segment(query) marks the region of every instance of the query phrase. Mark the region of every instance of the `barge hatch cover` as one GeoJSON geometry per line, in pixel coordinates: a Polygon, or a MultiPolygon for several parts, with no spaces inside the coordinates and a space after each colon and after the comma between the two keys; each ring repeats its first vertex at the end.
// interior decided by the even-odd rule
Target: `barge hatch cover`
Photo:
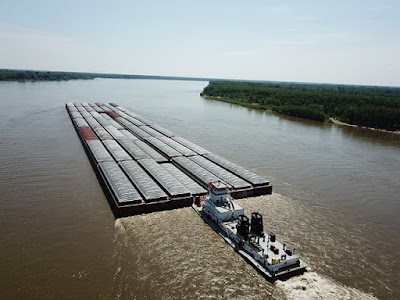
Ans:
{"type": "Polygon", "coordinates": [[[104,140],[103,143],[114,158],[117,162],[127,160],[132,160],[131,156],[114,140],[104,140]]]}
{"type": "Polygon", "coordinates": [[[162,142],[166,144],[170,147],[181,153],[185,156],[193,156],[198,154],[195,152],[183,145],[170,138],[165,136],[160,136],[162,137],[158,137],[162,142]]]}
{"type": "Polygon", "coordinates": [[[176,157],[178,158],[173,158],[172,161],[179,166],[184,170],[189,173],[200,182],[203,186],[207,186],[209,182],[213,182],[221,180],[221,179],[199,165],[189,159],[190,158],[184,157],[176,157]]]}
{"type": "Polygon", "coordinates": [[[207,194],[207,190],[205,189],[196,182],[186,174],[179,169],[174,165],[170,163],[164,163],[166,164],[162,164],[162,167],[168,171],[169,173],[190,190],[191,194],[196,196],[199,195],[203,195],[207,194]]]}
{"type": "Polygon", "coordinates": [[[133,142],[149,156],[154,160],[160,163],[162,162],[166,162],[169,160],[153,148],[144,142],[140,140],[134,140],[133,142]]]}
{"type": "Polygon", "coordinates": [[[164,143],[160,140],[154,137],[149,137],[145,139],[146,141],[147,142],[152,145],[163,153],[169,158],[182,156],[182,154],[173,148],[164,143]]]}
{"type": "Polygon", "coordinates": [[[204,168],[208,170],[227,183],[236,189],[241,189],[250,188],[251,186],[249,183],[240,178],[235,175],[203,157],[201,156],[193,156],[195,157],[190,157],[190,159],[204,168]]]}
{"type": "Polygon", "coordinates": [[[238,165],[237,165],[230,161],[213,153],[210,153],[203,156],[210,160],[240,177],[249,182],[253,185],[255,186],[262,185],[268,185],[269,181],[262,177],[238,165]]]}
{"type": "Polygon", "coordinates": [[[169,173],[160,165],[152,159],[144,159],[139,161],[139,163],[158,183],[164,187],[164,188],[171,197],[182,197],[190,195],[190,191],[184,186],[174,177],[169,173]]]}
{"type": "Polygon", "coordinates": [[[175,136],[177,137],[172,137],[172,139],[185,146],[195,152],[201,155],[203,155],[211,152],[185,139],[186,138],[179,137],[175,136]]]}
{"type": "Polygon", "coordinates": [[[132,161],[124,161],[120,163],[122,168],[144,197],[146,201],[150,202],[151,201],[167,200],[167,195],[140,166],[136,162],[132,161]]]}
{"type": "Polygon", "coordinates": [[[146,159],[150,158],[149,155],[148,155],[136,145],[133,141],[126,138],[118,140],[118,141],[121,145],[135,160],[146,159]]]}
{"type": "Polygon", "coordinates": [[[137,203],[141,203],[142,199],[140,195],[118,165],[117,163],[113,162],[101,162],[99,166],[103,174],[107,180],[108,184],[111,188],[117,200],[120,204],[137,203]]]}
{"type": "Polygon", "coordinates": [[[97,162],[114,162],[114,160],[103,144],[100,140],[88,140],[87,142],[88,146],[96,161],[97,162]]]}

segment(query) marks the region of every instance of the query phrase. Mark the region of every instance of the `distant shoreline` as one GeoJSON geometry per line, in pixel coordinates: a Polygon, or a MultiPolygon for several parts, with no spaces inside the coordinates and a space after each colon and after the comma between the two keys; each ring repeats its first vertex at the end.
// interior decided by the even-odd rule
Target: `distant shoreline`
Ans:
{"type": "Polygon", "coordinates": [[[329,85],[320,85],[289,83],[263,83],[220,81],[212,81],[203,90],[200,95],[207,99],[221,101],[246,107],[272,111],[278,114],[322,122],[332,122],[336,124],[368,129],[376,131],[399,134],[400,128],[400,88],[395,88],[329,85]]]}
{"type": "MultiPolygon", "coordinates": [[[[215,97],[203,94],[202,97],[206,99],[211,100],[219,101],[240,106],[254,109],[261,110],[283,116],[288,116],[286,115],[281,113],[275,112],[270,109],[266,109],[262,107],[261,107],[256,103],[243,103],[239,101],[230,100],[228,99],[224,99],[220,97],[215,97]]],[[[377,129],[375,128],[362,126],[354,125],[340,121],[334,118],[330,117],[328,121],[328,122],[333,123],[336,125],[344,126],[363,129],[380,132],[400,135],[400,131],[392,131],[381,129],[377,129]]],[[[308,120],[309,119],[299,118],[304,120],[308,120]]]]}
{"type": "Polygon", "coordinates": [[[85,80],[94,79],[95,77],[93,75],[84,73],[64,72],[37,71],[17,70],[12,70],[4,69],[0,71],[0,81],[28,82],[49,81],[61,81],[76,80],[80,79],[85,80]]]}
{"type": "MultiPolygon", "coordinates": [[[[279,81],[269,80],[245,79],[215,78],[209,77],[193,77],[158,75],[119,74],[111,73],[76,72],[72,71],[55,71],[37,70],[15,69],[8,69],[0,68],[0,81],[18,81],[22,82],[27,81],[52,81],[48,79],[26,79],[22,78],[18,79],[3,79],[2,74],[6,72],[11,72],[15,73],[19,72],[36,73],[59,74],[66,74],[78,76],[89,76],[91,77],[86,79],[105,78],[114,79],[141,79],[168,80],[191,81],[201,81],[205,82],[216,81],[227,81],[234,82],[266,84],[283,85],[302,85],[318,87],[320,86],[345,87],[379,88],[400,89],[400,86],[369,85],[361,84],[324,83],[310,82],[279,81]]],[[[71,80],[84,79],[86,78],[73,78],[69,79],[58,79],[61,80],[71,80]]]]}
{"type": "Polygon", "coordinates": [[[209,78],[187,77],[166,76],[146,75],[136,75],[118,74],[96,73],[73,72],[57,71],[46,71],[24,70],[4,69],[0,69],[0,81],[32,82],[45,81],[58,81],[77,80],[81,79],[86,80],[99,78],[116,79],[139,79],[162,80],[170,80],[193,81],[203,81],[205,82],[213,80],[218,80],[220,79],[209,78]]]}
{"type": "MultiPolygon", "coordinates": [[[[400,120],[399,110],[400,100],[400,88],[364,86],[325,85],[319,84],[287,83],[231,80],[225,81],[221,79],[185,77],[177,77],[142,75],[109,74],[50,71],[19,70],[9,69],[0,69],[0,81],[29,82],[54,81],[85,80],[100,78],[115,79],[142,79],[165,80],[204,81],[209,81],[209,84],[200,95],[207,99],[215,100],[238,105],[245,107],[266,110],[282,115],[290,116],[322,122],[331,122],[337,125],[359,128],[400,135],[398,119],[400,120]],[[375,114],[375,111],[361,111],[364,116],[364,122],[356,119],[350,121],[361,125],[356,125],[345,122],[347,118],[339,115],[342,120],[337,119],[334,113],[327,111],[325,104],[318,102],[306,105],[291,102],[281,94],[288,91],[293,92],[292,98],[299,97],[308,102],[300,93],[308,93],[308,96],[319,97],[329,91],[333,97],[348,96],[365,100],[368,96],[385,101],[392,101],[389,106],[378,104],[377,109],[385,109],[386,111],[375,117],[375,122],[365,122],[365,116],[369,113],[375,114]],[[385,117],[389,115],[388,109],[394,109],[391,119],[392,125],[387,126],[398,130],[388,130],[384,124],[385,117]],[[273,89],[279,89],[278,94],[273,95],[273,101],[268,100],[270,94],[274,93],[273,89]],[[230,93],[226,93],[226,88],[231,89],[230,93]],[[236,93],[239,97],[233,96],[232,92],[236,93]]],[[[355,106],[351,109],[364,109],[366,105],[356,108],[358,102],[354,102],[355,106]]]]}

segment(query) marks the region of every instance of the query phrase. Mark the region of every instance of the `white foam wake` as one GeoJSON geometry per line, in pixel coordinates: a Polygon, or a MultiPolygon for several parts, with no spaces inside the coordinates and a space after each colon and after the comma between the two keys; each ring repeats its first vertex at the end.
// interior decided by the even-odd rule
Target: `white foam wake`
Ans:
{"type": "Polygon", "coordinates": [[[359,299],[361,300],[378,299],[373,296],[357,289],[345,286],[330,279],[322,276],[314,272],[307,272],[302,275],[291,278],[285,281],[277,281],[276,286],[282,290],[288,299],[339,299],[359,299]]]}

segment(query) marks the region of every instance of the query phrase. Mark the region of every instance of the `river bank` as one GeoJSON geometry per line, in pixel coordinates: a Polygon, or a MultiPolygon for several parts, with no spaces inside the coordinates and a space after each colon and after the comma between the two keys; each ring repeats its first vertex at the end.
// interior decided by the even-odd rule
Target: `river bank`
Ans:
{"type": "Polygon", "coordinates": [[[369,127],[360,126],[347,123],[340,121],[334,118],[331,117],[329,118],[330,122],[331,122],[337,125],[344,126],[346,126],[356,128],[360,128],[374,131],[386,133],[395,134],[400,135],[400,131],[392,131],[381,129],[380,129],[369,127]]]}
{"type": "Polygon", "coordinates": [[[331,118],[350,124],[356,124],[360,127],[371,128],[377,128],[390,132],[400,131],[400,89],[388,87],[345,86],[341,85],[288,83],[252,82],[211,81],[203,90],[200,95],[206,98],[240,105],[245,107],[269,110],[283,115],[321,122],[331,122],[331,118]]]}
{"type": "MultiPolygon", "coordinates": [[[[205,95],[203,94],[202,96],[204,99],[220,101],[245,107],[250,108],[261,110],[283,116],[287,116],[287,115],[262,107],[257,103],[245,103],[238,101],[233,100],[224,98],[218,96],[216,97],[205,95]]],[[[391,131],[387,130],[361,126],[354,125],[347,123],[341,121],[331,117],[330,117],[325,121],[328,123],[332,123],[336,125],[343,126],[347,126],[349,127],[365,129],[373,131],[386,133],[400,135],[400,131],[391,131]]],[[[299,118],[302,119],[304,118],[299,118]]]]}
{"type": "MultiPolygon", "coordinates": [[[[286,116],[285,114],[279,113],[270,109],[265,109],[267,108],[262,107],[257,103],[246,103],[220,97],[219,96],[215,97],[202,94],[201,96],[205,99],[212,100],[220,101],[245,107],[257,109],[272,113],[279,115],[286,116]]],[[[342,126],[346,126],[356,128],[360,128],[375,131],[387,133],[397,134],[400,135],[400,131],[392,131],[388,130],[369,127],[355,125],[343,122],[331,117],[330,117],[325,121],[328,123],[332,123],[336,125],[342,126]]]]}

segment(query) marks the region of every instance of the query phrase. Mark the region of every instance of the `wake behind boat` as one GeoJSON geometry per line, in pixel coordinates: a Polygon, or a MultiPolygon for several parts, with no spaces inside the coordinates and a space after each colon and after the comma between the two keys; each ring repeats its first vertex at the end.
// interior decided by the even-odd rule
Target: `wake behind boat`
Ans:
{"type": "Polygon", "coordinates": [[[295,274],[301,273],[306,270],[306,265],[300,260],[300,255],[291,250],[287,249],[286,245],[277,240],[274,233],[264,231],[262,215],[256,212],[252,213],[250,222],[249,218],[244,215],[244,210],[239,204],[235,203],[229,192],[229,188],[221,181],[208,183],[209,193],[204,200],[198,202],[193,205],[194,210],[229,244],[241,255],[255,267],[263,276],[272,281],[284,277],[289,277],[295,274]]]}

